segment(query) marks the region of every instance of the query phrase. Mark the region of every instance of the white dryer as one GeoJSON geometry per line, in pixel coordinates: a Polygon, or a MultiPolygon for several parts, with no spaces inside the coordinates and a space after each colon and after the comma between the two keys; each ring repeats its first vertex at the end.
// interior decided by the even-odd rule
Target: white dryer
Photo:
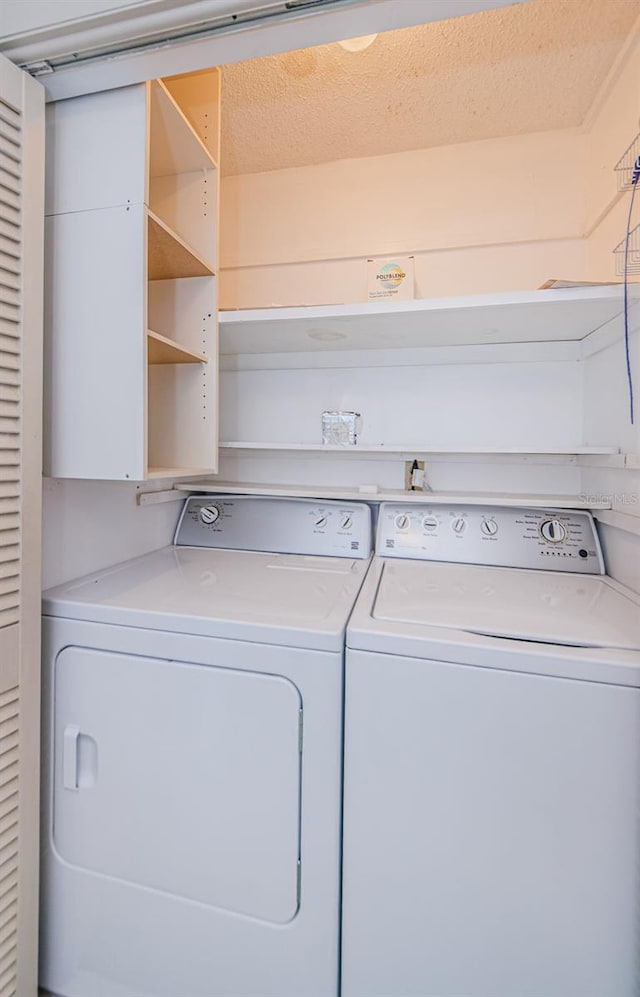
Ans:
{"type": "Polygon", "coordinates": [[[343,666],[345,626],[369,563],[371,540],[370,509],[365,505],[264,498],[207,496],[188,499],[172,546],[47,592],[44,601],[44,732],[42,866],[41,986],[54,994],[73,997],[335,997],[338,989],[343,666]]]}
{"type": "Polygon", "coordinates": [[[345,688],[345,776],[343,885],[342,997],[637,997],[640,972],[640,598],[605,576],[595,527],[589,513],[468,507],[454,509],[425,506],[381,506],[375,557],[348,627],[345,688]]]}

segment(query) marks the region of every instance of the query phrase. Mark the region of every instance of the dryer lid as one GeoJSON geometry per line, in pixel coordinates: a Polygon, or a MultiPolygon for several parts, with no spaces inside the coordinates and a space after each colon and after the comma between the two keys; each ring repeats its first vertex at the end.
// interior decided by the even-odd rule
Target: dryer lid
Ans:
{"type": "Polygon", "coordinates": [[[384,565],[372,613],[375,620],[452,629],[491,636],[562,645],[640,650],[640,604],[614,587],[608,578],[527,570],[454,564],[445,562],[387,561],[384,565]]]}

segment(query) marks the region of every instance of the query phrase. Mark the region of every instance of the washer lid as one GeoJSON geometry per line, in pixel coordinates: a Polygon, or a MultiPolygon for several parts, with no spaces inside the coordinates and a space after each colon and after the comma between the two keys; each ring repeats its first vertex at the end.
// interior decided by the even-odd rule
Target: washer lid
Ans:
{"type": "Polygon", "coordinates": [[[387,561],[384,565],[372,612],[375,620],[440,627],[491,636],[565,645],[640,650],[640,605],[613,587],[606,577],[584,576],[527,570],[463,565],[439,562],[387,561]]]}
{"type": "Polygon", "coordinates": [[[289,646],[334,650],[342,648],[347,621],[370,561],[344,558],[277,554],[195,548],[169,547],[50,590],[44,594],[44,612],[51,616],[180,633],[281,644],[289,646]]]}

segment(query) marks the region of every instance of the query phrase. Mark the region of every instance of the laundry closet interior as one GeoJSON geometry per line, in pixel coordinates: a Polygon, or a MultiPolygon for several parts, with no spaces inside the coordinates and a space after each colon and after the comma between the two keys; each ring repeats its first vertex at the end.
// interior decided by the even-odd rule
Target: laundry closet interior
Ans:
{"type": "Polygon", "coordinates": [[[636,979],[637,786],[640,665],[640,199],[640,0],[463,0],[472,13],[380,30],[380,9],[434,11],[428,0],[337,1],[336,10],[371,8],[371,35],[337,36],[328,29],[287,34],[308,44],[241,45],[244,27],[209,40],[218,58],[203,61],[203,39],[164,62],[174,71],[65,90],[65,76],[53,74],[47,114],[45,221],[41,987],[71,997],[173,997],[184,981],[185,997],[412,997],[417,994],[512,997],[525,976],[537,997],[628,997],[636,979]],[[407,299],[369,300],[371,260],[414,271],[407,299]],[[356,439],[327,440],[325,425],[345,414],[355,420],[356,439]]]}
{"type": "MultiPolygon", "coordinates": [[[[638,11],[629,2],[566,4],[551,2],[522,4],[379,34],[366,49],[353,53],[334,43],[203,71],[197,76],[150,83],[151,136],[148,155],[144,84],[52,103],[47,194],[50,304],[46,341],[48,364],[44,582],[52,585],[161,546],[176,522],[177,502],[151,504],[145,493],[208,479],[214,487],[371,497],[403,493],[406,461],[425,461],[427,483],[435,495],[570,496],[572,505],[600,509],[603,535],[622,574],[630,570],[626,550],[638,550],[638,427],[629,423],[618,246],[625,233],[629,152],[637,141],[638,11]],[[415,301],[367,303],[366,259],[414,256],[415,301]],[[322,446],[321,419],[325,409],[360,413],[358,446],[338,452],[322,446]],[[163,258],[162,238],[171,224],[188,248],[182,261],[163,258]],[[575,288],[538,290],[549,279],[577,282],[575,288]],[[131,199],[131,211],[111,209],[131,199]]],[[[630,308],[632,359],[637,369],[637,310],[630,308]]]]}

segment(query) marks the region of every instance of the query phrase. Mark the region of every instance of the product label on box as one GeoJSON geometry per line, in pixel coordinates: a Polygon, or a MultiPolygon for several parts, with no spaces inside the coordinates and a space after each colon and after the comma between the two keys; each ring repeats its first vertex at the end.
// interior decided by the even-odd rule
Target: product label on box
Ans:
{"type": "Polygon", "coordinates": [[[389,299],[410,300],[414,299],[414,256],[379,259],[371,259],[367,260],[368,284],[368,300],[385,300],[389,299]]]}

